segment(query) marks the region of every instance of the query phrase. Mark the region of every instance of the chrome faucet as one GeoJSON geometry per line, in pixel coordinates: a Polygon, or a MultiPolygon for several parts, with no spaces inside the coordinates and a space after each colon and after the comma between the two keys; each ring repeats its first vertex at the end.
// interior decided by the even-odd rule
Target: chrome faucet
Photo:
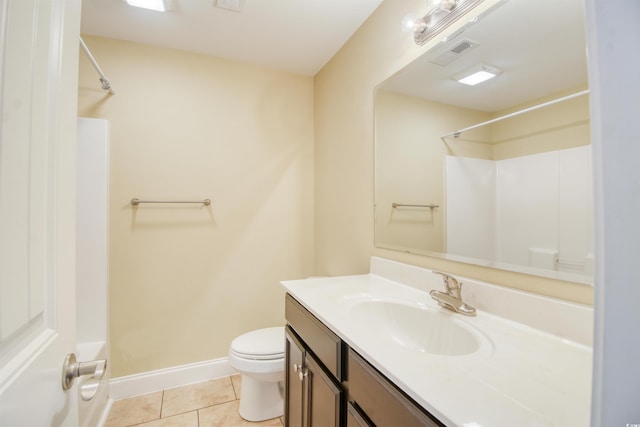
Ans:
{"type": "Polygon", "coordinates": [[[469,316],[475,316],[476,312],[475,308],[468,305],[462,301],[461,294],[462,282],[460,282],[454,277],[448,274],[437,271],[432,272],[442,276],[445,284],[446,292],[442,292],[434,289],[430,291],[431,297],[437,301],[440,306],[461,314],[469,316]]]}

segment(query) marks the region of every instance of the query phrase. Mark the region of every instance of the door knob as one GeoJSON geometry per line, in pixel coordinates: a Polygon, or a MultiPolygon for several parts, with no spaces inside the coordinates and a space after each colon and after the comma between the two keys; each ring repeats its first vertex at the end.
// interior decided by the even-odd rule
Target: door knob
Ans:
{"type": "Polygon", "coordinates": [[[88,400],[92,399],[97,391],[97,384],[103,377],[106,371],[107,361],[103,359],[85,362],[78,362],[75,353],[69,353],[65,358],[63,365],[62,376],[62,386],[63,390],[67,391],[73,386],[75,379],[84,376],[89,376],[91,380],[95,380],[90,385],[86,394],[83,389],[81,395],[83,400],[88,400]]]}

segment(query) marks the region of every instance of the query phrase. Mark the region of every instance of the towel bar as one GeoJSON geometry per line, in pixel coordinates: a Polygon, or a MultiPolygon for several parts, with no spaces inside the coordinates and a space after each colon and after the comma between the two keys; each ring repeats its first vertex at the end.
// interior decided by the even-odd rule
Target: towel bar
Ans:
{"type": "Polygon", "coordinates": [[[210,205],[211,203],[210,199],[207,199],[195,201],[161,201],[143,200],[133,197],[130,202],[132,206],[137,206],[140,204],[145,203],[168,204],[203,204],[206,206],[210,205]]]}
{"type": "Polygon", "coordinates": [[[403,207],[421,207],[433,209],[439,207],[439,205],[431,204],[426,205],[412,204],[403,204],[395,203],[396,202],[392,203],[392,208],[403,207]]]}

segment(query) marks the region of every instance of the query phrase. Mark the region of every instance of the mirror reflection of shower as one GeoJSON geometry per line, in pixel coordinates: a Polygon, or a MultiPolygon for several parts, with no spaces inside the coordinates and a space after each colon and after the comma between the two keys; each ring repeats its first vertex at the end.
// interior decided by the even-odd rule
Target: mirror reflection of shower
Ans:
{"type": "Polygon", "coordinates": [[[589,91],[587,78],[583,3],[579,0],[562,1],[550,16],[537,0],[497,1],[479,16],[452,30],[453,36],[441,42],[377,87],[375,97],[375,242],[377,247],[432,256],[581,283],[592,283],[592,252],[593,236],[591,172],[584,159],[579,174],[562,174],[568,166],[541,164],[535,172],[525,165],[537,163],[538,156],[558,156],[590,150],[589,91]],[[537,179],[528,180],[518,175],[513,176],[514,196],[528,194],[534,206],[547,206],[546,211],[513,209],[506,211],[498,203],[506,197],[504,181],[492,183],[490,197],[478,197],[479,191],[454,190],[449,183],[455,180],[482,187],[491,178],[474,163],[488,162],[493,174],[520,160],[537,179]],[[481,65],[498,70],[494,78],[471,87],[456,80],[470,70],[484,69],[481,65]],[[508,243],[502,242],[508,223],[516,230],[537,230],[538,239],[524,238],[516,251],[513,239],[508,243]],[[552,203],[533,203],[534,183],[541,184],[538,194],[565,192],[552,203]],[[465,176],[454,178],[450,158],[459,158],[465,167],[456,171],[465,176]],[[418,205],[438,205],[437,209],[416,208],[394,209],[392,203],[418,205]],[[458,191],[467,195],[459,215],[454,204],[458,191]],[[506,247],[519,256],[506,257],[506,247]],[[550,183],[555,173],[553,187],[542,187],[550,183]],[[535,25],[543,19],[546,26],[535,25]],[[553,214],[555,221],[544,218],[553,214]],[[567,207],[563,200],[574,204],[567,207]]]}

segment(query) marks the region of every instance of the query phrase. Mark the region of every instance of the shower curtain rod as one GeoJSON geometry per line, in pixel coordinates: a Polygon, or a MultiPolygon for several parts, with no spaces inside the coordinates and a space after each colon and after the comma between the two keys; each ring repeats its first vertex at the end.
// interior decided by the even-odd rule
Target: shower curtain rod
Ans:
{"type": "Polygon", "coordinates": [[[102,85],[102,90],[108,90],[110,94],[115,95],[115,92],[111,86],[110,82],[100,67],[81,37],[80,38],[80,45],[100,77],[100,81],[102,85]]]}
{"type": "Polygon", "coordinates": [[[512,117],[558,103],[584,95],[589,93],[589,89],[581,91],[553,100],[520,110],[513,112],[497,118],[493,119],[471,126],[440,136],[445,143],[444,139],[451,136],[458,137],[463,132],[490,124],[512,117]]]}

